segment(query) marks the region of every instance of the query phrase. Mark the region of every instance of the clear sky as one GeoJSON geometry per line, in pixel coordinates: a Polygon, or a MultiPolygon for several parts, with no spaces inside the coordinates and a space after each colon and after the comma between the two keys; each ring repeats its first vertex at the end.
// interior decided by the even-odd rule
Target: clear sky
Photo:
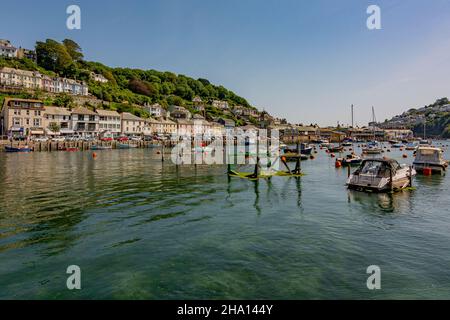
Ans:
{"type": "Polygon", "coordinates": [[[206,78],[216,84],[221,84],[247,99],[251,104],[294,122],[334,125],[338,121],[345,124],[350,122],[350,105],[354,103],[356,124],[365,125],[371,118],[371,105],[375,107],[377,120],[383,120],[413,107],[418,107],[433,102],[438,98],[450,95],[450,0],[308,0],[158,0],[96,1],[33,0],[11,1],[1,0],[0,38],[10,39],[16,46],[33,47],[36,40],[72,38],[82,46],[86,59],[101,62],[107,65],[171,71],[189,76],[206,78]],[[71,4],[80,5],[82,14],[82,29],[73,31],[66,28],[66,7],[71,4]],[[382,30],[368,30],[366,26],[367,15],[366,10],[369,4],[380,5],[382,30]]]}

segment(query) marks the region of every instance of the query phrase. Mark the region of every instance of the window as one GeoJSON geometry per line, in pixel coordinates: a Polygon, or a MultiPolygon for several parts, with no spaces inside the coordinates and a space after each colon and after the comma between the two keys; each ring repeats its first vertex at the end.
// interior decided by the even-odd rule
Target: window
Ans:
{"type": "Polygon", "coordinates": [[[16,126],[20,126],[21,124],[20,118],[14,118],[12,119],[13,121],[13,125],[16,126]]]}
{"type": "Polygon", "coordinates": [[[41,120],[38,118],[34,118],[33,121],[33,126],[38,127],[41,125],[41,120]]]}
{"type": "Polygon", "coordinates": [[[14,115],[20,115],[21,114],[21,110],[15,109],[14,110],[14,115]]]}

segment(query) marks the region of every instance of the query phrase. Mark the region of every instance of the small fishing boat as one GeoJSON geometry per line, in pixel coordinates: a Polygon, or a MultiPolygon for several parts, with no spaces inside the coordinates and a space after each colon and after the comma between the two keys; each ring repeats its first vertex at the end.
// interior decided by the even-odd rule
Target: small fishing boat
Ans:
{"type": "Polygon", "coordinates": [[[443,153],[442,149],[438,148],[432,147],[419,146],[415,154],[415,159],[413,163],[415,170],[419,172],[423,172],[427,170],[431,170],[431,174],[432,172],[443,174],[448,166],[448,162],[443,159],[443,153]]]}
{"type": "Polygon", "coordinates": [[[411,151],[416,150],[417,146],[418,145],[412,142],[410,143],[408,143],[405,148],[405,150],[411,151]]]}
{"type": "Polygon", "coordinates": [[[393,144],[392,143],[392,148],[403,148],[404,146],[402,143],[398,142],[393,144]]]}
{"type": "Polygon", "coordinates": [[[328,151],[331,153],[337,153],[342,152],[344,148],[343,145],[335,146],[332,145],[328,147],[328,151]]]}
{"type": "Polygon", "coordinates": [[[346,155],[348,156],[342,158],[338,158],[337,161],[341,161],[339,162],[344,166],[353,166],[358,165],[362,162],[362,158],[359,156],[353,153],[351,154],[346,155]]]}
{"type": "Polygon", "coordinates": [[[93,145],[91,148],[91,150],[107,150],[112,149],[112,146],[110,145],[104,145],[106,146],[98,145],[93,145]]]}
{"type": "Polygon", "coordinates": [[[387,192],[399,190],[411,186],[411,181],[416,172],[414,168],[399,164],[395,159],[383,159],[373,158],[363,160],[359,168],[352,174],[348,177],[347,184],[348,188],[353,190],[375,192],[387,192]]]}
{"type": "Polygon", "coordinates": [[[313,151],[313,147],[310,146],[305,143],[301,143],[300,146],[300,148],[301,154],[306,155],[311,155],[312,151],[313,151]]]}
{"type": "Polygon", "coordinates": [[[120,149],[124,149],[137,148],[137,145],[131,144],[119,143],[118,145],[117,143],[117,148],[120,149]]]}
{"type": "Polygon", "coordinates": [[[375,142],[371,142],[367,143],[366,147],[362,149],[362,152],[365,154],[379,154],[383,153],[383,149],[382,148],[378,146],[378,143],[374,141],[375,142]]]}
{"type": "Polygon", "coordinates": [[[29,152],[33,151],[33,149],[27,146],[21,147],[19,147],[5,146],[5,152],[29,152]]]}

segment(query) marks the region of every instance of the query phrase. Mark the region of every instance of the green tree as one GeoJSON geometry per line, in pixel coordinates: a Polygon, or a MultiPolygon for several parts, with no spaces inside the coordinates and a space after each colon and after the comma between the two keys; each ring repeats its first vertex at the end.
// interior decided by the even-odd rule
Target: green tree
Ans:
{"type": "Polygon", "coordinates": [[[83,56],[81,47],[74,41],[70,39],[64,39],[63,42],[62,42],[65,47],[67,52],[71,57],[73,61],[80,61],[82,60],[84,56],[83,56]]]}
{"type": "Polygon", "coordinates": [[[51,71],[63,73],[73,62],[72,58],[67,51],[65,47],[56,41],[51,39],[47,39],[46,42],[37,42],[36,47],[37,58],[38,65],[46,69],[51,71]]]}
{"type": "Polygon", "coordinates": [[[53,132],[55,133],[60,131],[60,126],[55,122],[51,122],[49,125],[49,129],[53,132]]]}
{"type": "Polygon", "coordinates": [[[54,101],[54,103],[56,106],[63,107],[72,107],[74,103],[73,97],[69,95],[66,93],[62,93],[58,95],[54,101]]]}

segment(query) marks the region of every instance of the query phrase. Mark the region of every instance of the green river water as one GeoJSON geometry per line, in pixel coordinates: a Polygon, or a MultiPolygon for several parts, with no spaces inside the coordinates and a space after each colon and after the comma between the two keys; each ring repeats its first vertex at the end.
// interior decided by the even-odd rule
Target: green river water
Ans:
{"type": "MultiPolygon", "coordinates": [[[[450,176],[417,176],[414,180],[415,190],[381,195],[348,191],[345,186],[347,169],[335,169],[333,160],[321,149],[315,159],[301,162],[305,175],[300,178],[278,177],[256,181],[226,177],[226,166],[175,166],[168,162],[162,163],[154,149],[98,151],[98,158],[92,158],[92,152],[63,152],[19,154],[0,153],[0,299],[353,299],[450,298],[450,176]],[[68,290],[66,270],[69,265],[80,265],[82,290],[68,290]],[[368,290],[366,268],[377,264],[381,269],[381,290],[368,290]]],[[[401,159],[401,151],[388,154],[404,163],[412,163],[412,152],[407,151],[408,159],[401,159]]]]}

